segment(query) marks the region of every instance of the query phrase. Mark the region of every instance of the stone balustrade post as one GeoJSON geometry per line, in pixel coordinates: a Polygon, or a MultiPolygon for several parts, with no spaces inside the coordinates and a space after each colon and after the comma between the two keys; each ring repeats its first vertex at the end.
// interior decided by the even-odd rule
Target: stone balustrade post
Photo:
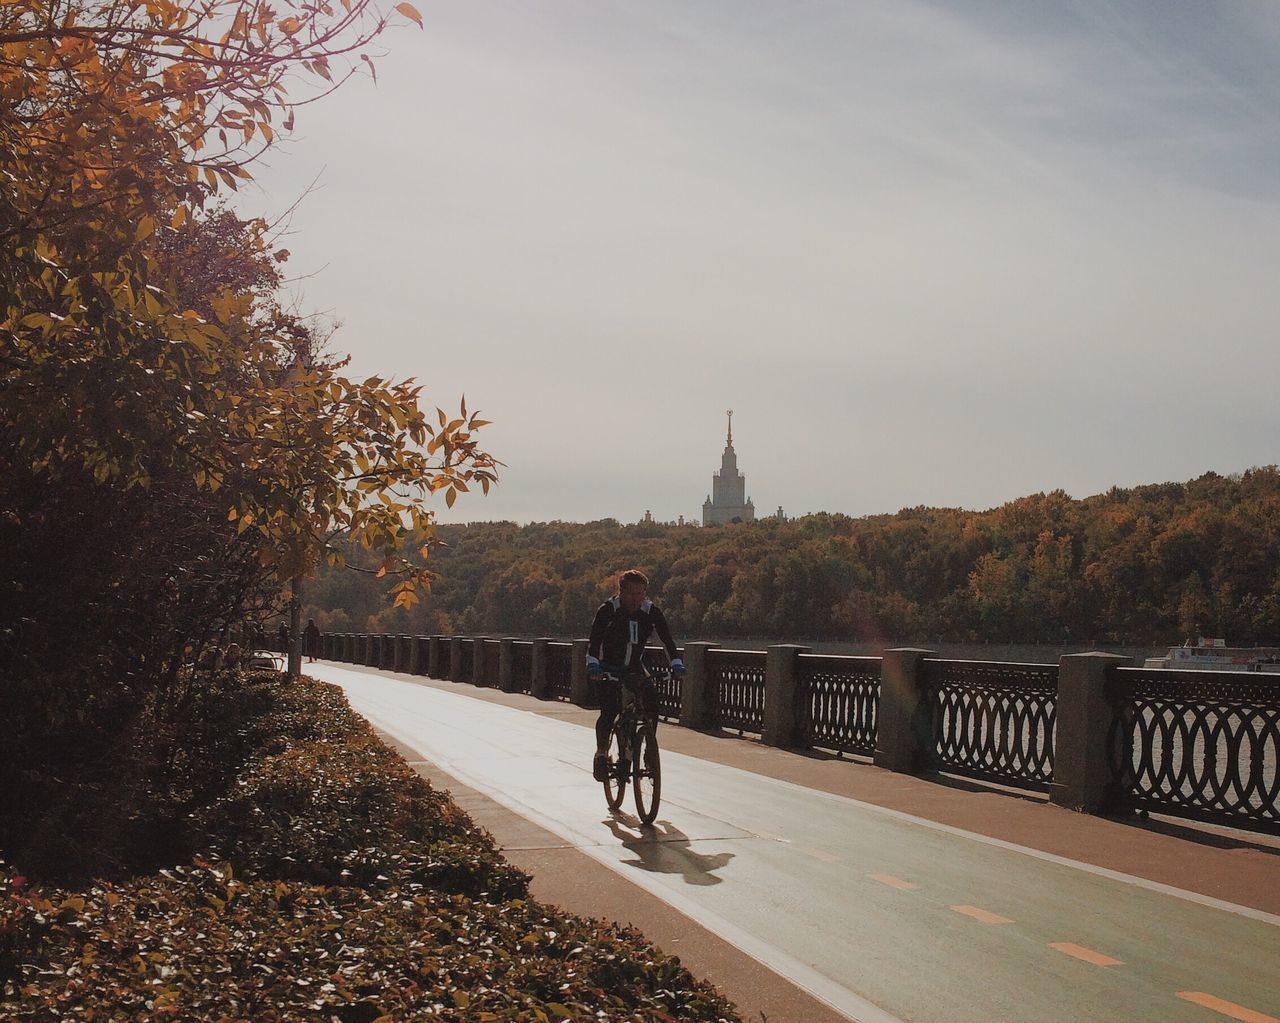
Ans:
{"type": "Polygon", "coordinates": [[[440,672],[443,648],[445,637],[433,635],[427,638],[427,652],[426,675],[431,678],[441,678],[440,672]]]}
{"type": "Polygon", "coordinates": [[[766,653],[763,741],[766,745],[788,748],[797,745],[800,740],[800,726],[802,722],[799,704],[798,656],[812,648],[793,644],[768,645],[766,653]]]}
{"type": "Polygon", "coordinates": [[[540,638],[532,640],[531,651],[531,666],[530,691],[532,696],[541,700],[547,700],[551,697],[548,670],[548,647],[550,640],[546,638],[540,638]]]}
{"type": "Polygon", "coordinates": [[[411,674],[421,674],[423,661],[423,637],[414,635],[409,638],[409,648],[408,661],[406,670],[411,674]]]}
{"type": "Polygon", "coordinates": [[[877,710],[877,741],[874,764],[901,773],[919,772],[925,764],[932,739],[929,708],[924,696],[923,660],[937,655],[935,651],[913,648],[896,648],[883,652],[879,702],[877,710]]]}
{"type": "Polygon", "coordinates": [[[488,685],[488,650],[487,637],[474,637],[472,641],[473,652],[471,677],[469,681],[474,685],[484,687],[488,685]]]}
{"type": "Polygon", "coordinates": [[[353,663],[355,659],[356,639],[356,634],[344,634],[343,653],[343,661],[347,663],[353,663]]]}
{"type": "Polygon", "coordinates": [[[1119,694],[1107,681],[1110,668],[1132,665],[1130,658],[1103,652],[1067,654],[1060,658],[1055,715],[1053,782],[1050,786],[1050,801],[1057,805],[1089,813],[1099,813],[1108,809],[1118,795],[1110,761],[1109,738],[1119,694]]]}
{"type": "Polygon", "coordinates": [[[688,642],[683,649],[683,658],[686,668],[686,672],[681,682],[681,696],[680,725],[693,729],[708,730],[714,726],[717,696],[717,682],[708,667],[708,652],[720,644],[701,642],[688,642]]]}
{"type": "Polygon", "coordinates": [[[501,691],[507,693],[515,692],[517,688],[515,676],[515,639],[508,637],[500,639],[498,661],[498,686],[501,691]]]}
{"type": "Polygon", "coordinates": [[[450,636],[449,640],[450,648],[450,660],[448,678],[454,682],[470,681],[465,679],[462,671],[463,655],[463,638],[458,636],[450,636]]]}
{"type": "Polygon", "coordinates": [[[370,644],[370,638],[368,634],[358,634],[356,638],[356,645],[355,649],[356,655],[355,663],[361,665],[367,664],[370,644]]]}
{"type": "Polygon", "coordinates": [[[573,640],[570,683],[571,701],[575,706],[586,707],[593,706],[594,702],[592,698],[591,683],[587,673],[586,659],[589,642],[586,638],[573,640]]]}

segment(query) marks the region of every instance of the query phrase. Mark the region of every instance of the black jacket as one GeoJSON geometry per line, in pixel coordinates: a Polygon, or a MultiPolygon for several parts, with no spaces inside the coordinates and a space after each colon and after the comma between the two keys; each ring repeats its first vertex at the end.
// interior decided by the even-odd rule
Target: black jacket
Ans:
{"type": "Polygon", "coordinates": [[[616,596],[601,605],[594,618],[589,635],[588,655],[596,658],[604,665],[612,667],[640,668],[646,643],[654,629],[671,659],[677,657],[677,648],[666,620],[660,608],[647,598],[635,612],[628,614],[622,607],[620,597],[616,596]]]}

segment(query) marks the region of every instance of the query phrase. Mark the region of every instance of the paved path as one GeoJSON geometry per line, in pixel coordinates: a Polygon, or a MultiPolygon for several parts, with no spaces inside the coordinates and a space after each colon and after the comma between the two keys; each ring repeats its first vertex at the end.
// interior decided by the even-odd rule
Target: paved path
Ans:
{"type": "MultiPolygon", "coordinates": [[[[355,707],[407,749],[552,835],[586,861],[636,885],[835,1012],[859,1021],[975,1021],[1150,1020],[1155,1021],[1280,1020],[1280,919],[1268,912],[1280,886],[1280,858],[1265,844],[1218,839],[1216,848],[1086,818],[1010,796],[940,789],[948,806],[1000,805],[993,821],[976,830],[718,761],[751,758],[799,762],[773,774],[793,773],[809,759],[664,727],[664,799],[656,826],[646,829],[628,814],[609,815],[588,772],[591,714],[473,688],[333,665],[312,665],[311,674],[343,685],[355,707]],[[1146,877],[1117,871],[1135,850],[1069,858],[1081,841],[1099,846],[1133,845],[1146,877]],[[1251,882],[1211,880],[1230,866],[1251,882]],[[699,746],[720,746],[714,759],[688,755],[699,746]],[[1042,832],[1058,833],[1051,841],[1016,842],[1042,832]],[[1248,906],[1222,900],[1234,894],[1248,906]]],[[[842,762],[820,768],[862,775],[869,790],[890,787],[888,772],[842,762]]],[[[905,797],[928,782],[899,779],[905,797]]]]}

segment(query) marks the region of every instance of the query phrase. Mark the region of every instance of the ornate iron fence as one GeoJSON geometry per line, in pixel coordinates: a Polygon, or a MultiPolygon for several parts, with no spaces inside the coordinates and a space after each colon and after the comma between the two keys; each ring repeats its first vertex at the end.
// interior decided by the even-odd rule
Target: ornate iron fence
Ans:
{"type": "Polygon", "coordinates": [[[761,734],[764,726],[765,671],[766,655],[764,651],[748,651],[712,649],[707,652],[707,668],[714,682],[715,707],[713,713],[713,726],[761,734]]]}
{"type": "Polygon", "coordinates": [[[660,673],[655,675],[655,688],[657,693],[660,717],[673,721],[679,721],[682,702],[682,678],[664,670],[670,665],[664,647],[646,647],[643,658],[644,663],[648,668],[665,669],[660,673]]]}
{"type": "Polygon", "coordinates": [[[483,677],[476,680],[476,684],[486,687],[498,687],[498,681],[500,648],[501,644],[499,639],[484,639],[483,644],[483,677]]]}
{"type": "Polygon", "coordinates": [[[797,668],[799,681],[802,745],[845,752],[871,755],[875,752],[877,713],[881,672],[881,657],[872,657],[799,654],[797,668]]]}
{"type": "Polygon", "coordinates": [[[528,694],[531,690],[532,668],[532,655],[533,645],[532,641],[515,641],[512,645],[512,679],[514,691],[528,694]]]}
{"type": "Polygon", "coordinates": [[[547,657],[547,678],[549,691],[552,697],[558,700],[569,701],[571,697],[571,671],[573,644],[568,642],[554,642],[548,644],[547,657]]]}
{"type": "Polygon", "coordinates": [[[925,659],[923,665],[933,732],[932,759],[936,768],[1043,789],[1052,781],[1058,666],[1052,665],[925,659]]]}
{"type": "Polygon", "coordinates": [[[1247,673],[1130,668],[1113,668],[1111,676],[1116,688],[1117,712],[1111,735],[1112,766],[1121,802],[1135,808],[1241,827],[1276,829],[1280,824],[1280,677],[1247,673]]]}

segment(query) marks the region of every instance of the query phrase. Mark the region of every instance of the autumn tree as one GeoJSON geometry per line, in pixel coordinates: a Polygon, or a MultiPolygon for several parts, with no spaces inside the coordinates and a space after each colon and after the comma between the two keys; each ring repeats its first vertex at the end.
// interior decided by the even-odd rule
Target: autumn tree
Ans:
{"type": "MultiPolygon", "coordinates": [[[[476,442],[483,420],[466,408],[426,413],[417,382],[346,376],[341,361],[325,357],[311,324],[283,308],[275,296],[284,250],[274,250],[265,224],[239,219],[217,202],[251,176],[253,162],[294,125],[295,109],[371,63],[371,44],[388,24],[388,14],[368,1],[263,3],[235,0],[5,0],[0,6],[0,456],[0,554],[8,569],[0,594],[0,712],[12,738],[24,728],[9,711],[36,706],[63,723],[113,694],[126,707],[200,645],[255,611],[264,594],[344,556],[347,537],[368,552],[399,605],[411,605],[431,579],[425,558],[435,541],[432,502],[493,483],[497,464],[476,442]]],[[[411,4],[400,3],[397,17],[421,21],[411,4]]]]}

